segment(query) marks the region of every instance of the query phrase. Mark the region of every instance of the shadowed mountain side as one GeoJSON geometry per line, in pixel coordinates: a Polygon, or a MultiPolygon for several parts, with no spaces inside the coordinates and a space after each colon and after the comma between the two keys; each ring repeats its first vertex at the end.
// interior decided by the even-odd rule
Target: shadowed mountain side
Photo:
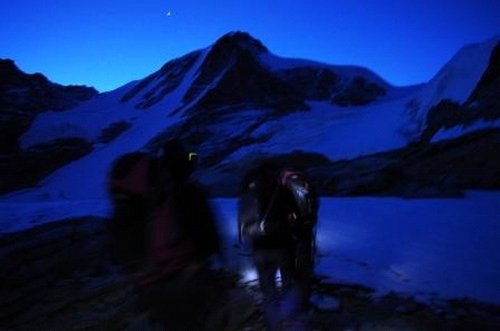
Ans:
{"type": "Polygon", "coordinates": [[[478,100],[482,99],[485,95],[490,95],[493,89],[498,89],[500,76],[500,43],[499,41],[492,51],[489,62],[488,66],[476,87],[468,99],[466,103],[471,103],[478,100]]]}
{"type": "Polygon", "coordinates": [[[76,138],[59,139],[46,143],[35,146],[31,149],[26,151],[5,156],[0,155],[0,172],[2,175],[0,178],[0,194],[4,194],[13,190],[17,190],[34,186],[40,181],[59,167],[78,159],[91,152],[93,146],[84,140],[76,138]]]}
{"type": "Polygon", "coordinates": [[[137,108],[146,109],[158,103],[176,88],[199,56],[205,57],[182,101],[184,105],[195,102],[194,106],[187,113],[195,116],[200,112],[212,112],[222,107],[257,108],[273,109],[281,113],[308,109],[305,100],[327,101],[343,106],[368,104],[385,95],[390,86],[365,69],[348,69],[315,63],[299,63],[288,69],[276,69],[265,64],[262,55],[284,61],[288,60],[273,56],[260,41],[243,32],[225,34],[210,47],[203,51],[197,51],[169,62],[156,72],[141,81],[132,89],[122,96],[122,102],[127,102],[138,95],[140,99],[137,108]],[[344,76],[346,71],[355,73],[353,77],[344,76]]]}
{"type": "Polygon", "coordinates": [[[303,64],[298,64],[289,69],[276,69],[266,63],[263,57],[274,57],[260,41],[243,32],[236,32],[222,37],[212,46],[192,87],[184,97],[184,101],[191,101],[205,89],[207,93],[202,96],[194,110],[201,109],[215,109],[225,106],[245,105],[247,107],[273,109],[281,113],[308,109],[304,101],[309,100],[327,101],[342,106],[367,104],[386,94],[387,86],[380,83],[368,75],[368,71],[352,78],[344,77],[340,71],[336,73],[335,68],[313,63],[303,64]]]}
{"type": "Polygon", "coordinates": [[[461,104],[447,99],[442,101],[438,104],[430,109],[427,115],[427,126],[422,135],[422,139],[427,140],[431,139],[440,129],[449,129],[458,126],[466,128],[478,120],[491,121],[500,119],[500,43],[498,43],[491,54],[488,66],[474,90],[465,103],[461,104]]]}

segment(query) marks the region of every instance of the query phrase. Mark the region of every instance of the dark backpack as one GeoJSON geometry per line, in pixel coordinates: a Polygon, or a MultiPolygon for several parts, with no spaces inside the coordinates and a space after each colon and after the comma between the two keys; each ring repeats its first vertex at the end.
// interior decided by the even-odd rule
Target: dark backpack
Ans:
{"type": "Polygon", "coordinates": [[[280,186],[284,188],[293,201],[294,208],[289,215],[288,219],[295,248],[294,263],[296,271],[302,277],[308,277],[313,271],[315,263],[316,251],[316,227],[318,215],[318,209],[319,205],[317,196],[314,187],[305,174],[295,169],[287,168],[281,171],[279,175],[280,186]]]}
{"type": "Polygon", "coordinates": [[[264,164],[255,168],[248,172],[243,180],[239,195],[238,210],[239,238],[241,243],[253,245],[257,242],[261,243],[264,242],[272,244],[276,235],[279,230],[279,221],[286,219],[286,213],[280,213],[279,208],[282,204],[275,200],[282,196],[279,193],[280,188],[276,177],[277,171],[271,164],[264,164]]]}
{"type": "Polygon", "coordinates": [[[261,167],[253,170],[246,176],[240,196],[238,210],[239,234],[240,242],[253,244],[259,242],[283,244],[289,236],[298,237],[293,233],[304,231],[311,233],[317,219],[317,200],[312,185],[302,172],[289,168],[279,171],[270,167],[261,167]]]}
{"type": "Polygon", "coordinates": [[[252,170],[244,179],[239,201],[238,210],[239,238],[241,243],[254,249],[279,249],[286,248],[293,260],[295,277],[309,278],[314,269],[316,253],[316,229],[318,206],[318,200],[313,185],[303,173],[294,169],[288,168],[280,170],[263,167],[252,170]]]}
{"type": "Polygon", "coordinates": [[[305,175],[305,174],[295,169],[287,168],[281,171],[279,175],[279,182],[281,186],[291,193],[296,206],[294,213],[296,215],[291,215],[290,221],[300,226],[315,226],[317,222],[317,212],[318,206],[317,197],[312,184],[305,175]]]}

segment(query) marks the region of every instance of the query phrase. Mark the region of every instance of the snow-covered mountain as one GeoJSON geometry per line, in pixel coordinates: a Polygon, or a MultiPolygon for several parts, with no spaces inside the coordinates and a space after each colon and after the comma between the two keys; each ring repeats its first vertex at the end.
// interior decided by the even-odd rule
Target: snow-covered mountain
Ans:
{"type": "MultiPolygon", "coordinates": [[[[282,58],[271,53],[263,44],[246,33],[237,32],[225,35],[210,46],[169,62],[156,72],[141,80],[129,83],[111,92],[100,94],[76,108],[63,112],[48,111],[39,115],[20,141],[23,149],[35,149],[40,144],[63,138],[80,138],[93,145],[93,149],[87,156],[60,169],[44,179],[36,193],[47,198],[63,197],[70,199],[104,196],[104,181],[111,162],[122,153],[141,149],[152,150],[162,141],[174,137],[180,138],[201,157],[199,179],[212,188],[222,185],[233,186],[225,192],[232,192],[236,179],[241,172],[260,158],[279,155],[298,155],[298,159],[319,160],[327,164],[337,160],[347,160],[403,148],[410,143],[419,142],[428,125],[428,112],[443,100],[450,99],[459,105],[469,99],[486,73],[490,71],[493,51],[500,41],[500,36],[483,43],[463,47],[429,83],[405,87],[393,87],[368,69],[352,66],[335,66],[304,60],[282,58]]],[[[468,131],[500,126],[497,116],[472,118],[468,131]]],[[[457,138],[463,129],[440,125],[426,140],[430,140],[442,128],[453,129],[457,138]]],[[[488,82],[498,81],[498,72],[494,73],[488,82]]],[[[31,192],[15,194],[31,199],[31,192]]]]}

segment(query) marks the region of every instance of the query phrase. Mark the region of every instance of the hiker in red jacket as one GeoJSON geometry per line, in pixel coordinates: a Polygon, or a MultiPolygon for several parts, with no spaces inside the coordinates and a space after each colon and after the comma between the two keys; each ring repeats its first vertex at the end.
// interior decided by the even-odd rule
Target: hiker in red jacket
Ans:
{"type": "Polygon", "coordinates": [[[150,317],[165,330],[203,330],[203,316],[209,303],[215,297],[212,275],[209,269],[211,256],[220,253],[220,242],[212,210],[203,192],[195,182],[190,179],[193,165],[182,145],[176,141],[169,141],[162,146],[159,156],[143,167],[139,165],[132,168],[138,171],[144,170],[147,174],[129,174],[135,181],[137,197],[145,200],[146,212],[145,221],[140,214],[137,220],[145,229],[136,233],[140,237],[144,236],[146,245],[142,268],[131,277],[139,293],[139,308],[150,312],[150,317]],[[146,179],[148,184],[144,186],[141,179],[146,179]]]}
{"type": "Polygon", "coordinates": [[[126,273],[138,271],[143,265],[148,249],[148,240],[146,232],[147,224],[150,218],[151,196],[150,182],[151,170],[156,160],[145,153],[139,152],[123,154],[113,163],[108,180],[108,189],[113,205],[113,214],[111,218],[110,227],[112,256],[115,262],[120,264],[126,273]]]}
{"type": "Polygon", "coordinates": [[[142,295],[142,305],[152,311],[154,316],[163,327],[169,330],[203,330],[204,311],[215,294],[211,281],[210,258],[214,255],[220,253],[220,242],[213,213],[203,192],[195,182],[189,179],[194,167],[182,145],[176,141],[168,141],[163,147],[154,171],[156,176],[153,181],[151,199],[151,220],[149,228],[150,240],[149,238],[150,250],[148,269],[138,280],[142,295]]]}

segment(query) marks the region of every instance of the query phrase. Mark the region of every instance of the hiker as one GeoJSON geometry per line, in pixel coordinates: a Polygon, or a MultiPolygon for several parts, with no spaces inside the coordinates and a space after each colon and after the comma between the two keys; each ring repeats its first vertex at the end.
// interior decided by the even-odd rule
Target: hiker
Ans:
{"type": "MultiPolygon", "coordinates": [[[[149,317],[152,323],[164,329],[173,330],[204,330],[203,319],[209,309],[209,304],[216,296],[212,274],[210,270],[210,257],[220,253],[221,247],[213,213],[204,194],[197,184],[189,178],[194,166],[179,141],[169,141],[163,145],[158,156],[148,166],[148,185],[146,196],[147,214],[144,232],[146,251],[141,267],[131,278],[138,294],[138,308],[149,313],[149,317]]],[[[143,234],[138,232],[139,238],[143,234]]]]}
{"type": "Polygon", "coordinates": [[[162,146],[155,173],[157,177],[152,188],[152,208],[150,230],[150,257],[148,269],[138,280],[141,294],[140,305],[145,309],[152,311],[152,318],[164,328],[170,330],[204,330],[203,322],[208,306],[215,296],[210,270],[210,257],[220,253],[221,247],[213,213],[203,192],[190,178],[193,166],[181,144],[176,141],[170,141],[162,146]]]}
{"type": "Polygon", "coordinates": [[[145,153],[139,152],[134,152],[121,155],[113,164],[109,175],[108,186],[108,190],[112,201],[113,209],[113,214],[111,218],[110,227],[112,255],[115,262],[120,264],[125,272],[133,272],[138,270],[142,265],[146,255],[147,247],[146,228],[150,215],[150,208],[151,204],[150,197],[151,168],[154,166],[155,160],[145,153]]]}
{"type": "Polygon", "coordinates": [[[310,282],[314,266],[315,242],[314,230],[316,222],[318,205],[312,187],[301,172],[291,169],[280,169],[268,163],[264,163],[249,172],[245,177],[242,183],[238,208],[239,237],[241,242],[251,247],[254,261],[258,274],[260,286],[264,296],[264,311],[268,330],[277,330],[286,323],[307,311],[310,288],[310,282]],[[275,277],[277,271],[281,273],[282,290],[279,289],[275,277]]]}

